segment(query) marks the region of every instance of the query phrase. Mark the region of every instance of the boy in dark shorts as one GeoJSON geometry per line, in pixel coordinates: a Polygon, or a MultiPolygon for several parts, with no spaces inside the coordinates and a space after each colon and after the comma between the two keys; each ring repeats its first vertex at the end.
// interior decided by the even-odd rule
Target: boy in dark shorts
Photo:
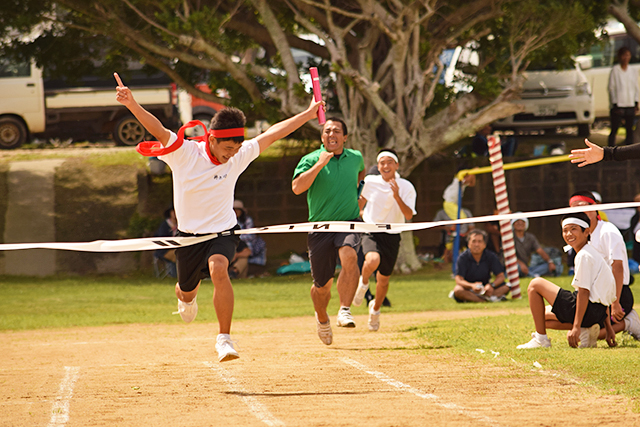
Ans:
{"type": "MultiPolygon", "coordinates": [[[[415,213],[416,191],[412,184],[398,175],[399,162],[396,152],[391,149],[382,149],[377,155],[377,167],[380,175],[366,175],[359,202],[360,206],[363,210],[363,222],[378,224],[393,223],[403,223],[411,219],[415,213]]],[[[369,278],[377,269],[375,299],[369,302],[369,312],[368,327],[370,331],[378,331],[379,325],[380,309],[388,291],[390,277],[393,271],[397,257],[401,238],[400,232],[380,233],[363,234],[362,246],[365,259],[357,290],[352,303],[358,307],[362,302],[365,294],[369,287],[369,278]]]]}
{"type": "Polygon", "coordinates": [[[616,295],[615,279],[611,270],[602,257],[589,243],[589,218],[584,212],[565,215],[562,220],[562,230],[564,241],[576,251],[575,270],[572,286],[577,290],[573,293],[563,289],[543,278],[534,278],[528,286],[529,303],[536,330],[528,343],[517,346],[518,349],[524,349],[544,347],[551,347],[551,343],[546,334],[546,328],[563,330],[570,326],[567,338],[570,347],[596,347],[601,326],[605,326],[607,331],[607,341],[610,346],[615,346],[615,334],[611,325],[608,307],[615,301],[616,295]],[[551,311],[545,309],[545,300],[551,304],[551,311]]]}
{"type": "Polygon", "coordinates": [[[193,321],[198,309],[196,298],[201,279],[210,277],[214,286],[213,301],[219,324],[219,332],[216,345],[220,362],[239,358],[229,335],[234,305],[234,295],[228,272],[229,263],[233,258],[240,239],[230,232],[239,228],[233,208],[235,186],[239,176],[258,155],[277,140],[285,137],[316,116],[323,103],[312,101],[305,111],[273,126],[252,140],[244,141],[245,116],[239,109],[226,108],[217,113],[212,120],[211,129],[202,141],[190,140],[179,140],[176,134],[165,128],[159,120],[136,102],[129,88],[125,87],[117,74],[114,74],[118,83],[116,99],[130,110],[142,125],[159,141],[163,148],[158,157],[169,165],[173,174],[174,205],[178,224],[179,236],[197,236],[209,234],[219,234],[216,238],[191,246],[179,248],[176,252],[178,276],[175,292],[178,299],[178,313],[186,323],[193,321]]]}

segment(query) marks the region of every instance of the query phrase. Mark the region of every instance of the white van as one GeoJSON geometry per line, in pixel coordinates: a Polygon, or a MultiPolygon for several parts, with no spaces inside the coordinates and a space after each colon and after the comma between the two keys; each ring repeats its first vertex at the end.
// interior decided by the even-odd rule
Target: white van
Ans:
{"type": "Polygon", "coordinates": [[[587,77],[577,64],[573,69],[559,70],[528,71],[523,74],[525,78],[521,95],[521,100],[514,101],[525,106],[525,111],[497,121],[493,124],[494,129],[527,130],[553,130],[557,127],[577,126],[579,136],[589,136],[590,128],[595,119],[594,106],[594,99],[587,77]]]}
{"type": "Polygon", "coordinates": [[[616,21],[610,21],[605,28],[608,38],[603,38],[602,43],[592,46],[587,54],[578,56],[576,60],[582,67],[592,89],[594,97],[596,119],[608,119],[610,114],[608,86],[609,75],[614,64],[617,63],[617,52],[621,47],[626,46],[631,50],[632,56],[629,67],[637,73],[640,82],[640,47],[636,41],[626,33],[624,26],[620,23],[616,21]]]}
{"type": "MultiPolygon", "coordinates": [[[[525,79],[521,99],[513,102],[524,105],[524,111],[515,115],[496,121],[493,125],[493,129],[508,130],[555,130],[556,127],[577,126],[579,135],[588,136],[595,117],[594,110],[594,101],[590,84],[580,66],[576,64],[574,68],[565,70],[530,70],[523,73],[525,79]]],[[[458,91],[469,91],[473,88],[459,83],[463,75],[461,70],[468,64],[477,65],[479,61],[475,51],[458,47],[440,58],[446,66],[444,77],[444,83],[458,91]]]]}

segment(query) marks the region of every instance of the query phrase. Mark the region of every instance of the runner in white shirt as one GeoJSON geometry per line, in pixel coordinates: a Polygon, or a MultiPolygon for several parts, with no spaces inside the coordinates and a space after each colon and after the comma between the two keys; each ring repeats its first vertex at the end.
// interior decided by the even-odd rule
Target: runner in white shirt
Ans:
{"type": "MultiPolygon", "coordinates": [[[[181,140],[172,132],[164,127],[160,121],[136,102],[129,88],[125,87],[117,74],[114,74],[118,84],[116,99],[130,110],[138,120],[160,143],[159,157],[171,167],[174,187],[174,205],[178,222],[179,236],[198,235],[223,232],[238,228],[233,206],[235,186],[239,176],[255,158],[275,141],[285,137],[316,116],[322,102],[312,102],[305,111],[274,125],[257,137],[244,143],[245,116],[239,109],[226,108],[217,113],[212,120],[211,127],[203,141],[181,140]]],[[[198,307],[196,299],[200,281],[210,276],[214,286],[213,302],[219,324],[219,332],[216,345],[220,362],[239,358],[230,337],[230,331],[234,302],[233,290],[228,274],[228,266],[235,253],[240,237],[229,233],[199,244],[176,249],[178,281],[175,287],[179,314],[187,324],[196,317],[198,307]]]]}
{"type": "MultiPolygon", "coordinates": [[[[365,222],[381,224],[392,223],[404,223],[415,215],[416,192],[414,186],[407,180],[400,177],[397,173],[399,165],[396,152],[391,149],[382,149],[377,156],[377,164],[380,175],[370,175],[366,176],[359,201],[360,207],[364,208],[362,217],[365,222]]],[[[364,263],[353,303],[358,307],[362,302],[365,294],[369,287],[369,278],[374,271],[378,270],[376,277],[376,292],[375,299],[369,302],[369,315],[368,326],[370,331],[378,331],[379,325],[380,309],[388,291],[389,281],[398,255],[400,240],[400,232],[391,232],[385,233],[373,233],[363,235],[362,246],[365,257],[364,263]]]]}

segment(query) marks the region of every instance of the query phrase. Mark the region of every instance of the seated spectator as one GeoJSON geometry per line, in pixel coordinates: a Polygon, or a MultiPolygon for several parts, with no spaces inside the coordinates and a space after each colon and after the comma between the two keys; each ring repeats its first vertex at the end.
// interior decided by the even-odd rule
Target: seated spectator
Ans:
{"type": "MultiPolygon", "coordinates": [[[[258,234],[242,234],[240,237],[241,241],[236,251],[235,257],[230,265],[230,276],[233,278],[244,278],[248,277],[249,264],[263,266],[266,264],[266,243],[258,234]]],[[[241,229],[249,229],[254,227],[253,219],[247,213],[242,201],[235,200],[233,206],[234,211],[236,215],[238,223],[241,229]]]]}
{"type": "MultiPolygon", "coordinates": [[[[171,237],[176,236],[178,231],[176,215],[173,206],[165,210],[163,215],[165,220],[160,225],[154,235],[156,237],[171,237]]],[[[171,277],[177,277],[175,249],[160,249],[154,251],[154,257],[166,264],[167,275],[171,277]]]]}
{"type": "Polygon", "coordinates": [[[616,284],[611,268],[595,248],[589,243],[590,233],[590,219],[584,212],[565,215],[562,220],[562,232],[564,240],[576,251],[575,266],[575,274],[572,285],[576,290],[572,293],[543,278],[534,278],[528,286],[529,305],[536,329],[528,343],[517,346],[518,349],[524,349],[544,347],[551,347],[551,343],[546,333],[546,329],[568,330],[567,339],[570,347],[596,347],[600,327],[606,327],[606,339],[609,346],[615,346],[615,333],[611,324],[608,308],[616,299],[616,284]],[[545,307],[545,300],[551,305],[550,310],[545,307]]]}
{"type": "Polygon", "coordinates": [[[506,300],[506,295],[510,290],[505,281],[504,269],[495,253],[486,250],[487,236],[483,230],[473,228],[468,235],[468,245],[469,249],[462,253],[457,260],[455,278],[455,287],[450,295],[458,302],[492,302],[506,300]],[[491,282],[492,273],[495,281],[491,282]]]}
{"type": "Polygon", "coordinates": [[[555,274],[557,268],[554,262],[540,245],[536,237],[531,233],[527,232],[529,225],[529,221],[526,217],[522,219],[514,219],[511,221],[514,233],[514,243],[515,247],[519,273],[520,277],[538,277],[549,274],[555,274]],[[537,253],[545,262],[537,265],[531,265],[531,253],[537,253]]]}

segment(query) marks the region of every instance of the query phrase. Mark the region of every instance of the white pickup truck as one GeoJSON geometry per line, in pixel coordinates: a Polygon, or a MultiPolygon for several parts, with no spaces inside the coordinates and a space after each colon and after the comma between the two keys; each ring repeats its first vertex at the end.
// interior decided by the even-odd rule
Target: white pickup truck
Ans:
{"type": "MultiPolygon", "coordinates": [[[[115,100],[115,80],[111,84],[85,83],[77,87],[59,84],[53,81],[45,83],[42,77],[42,70],[31,64],[9,64],[0,60],[0,149],[11,149],[16,148],[27,142],[33,137],[47,137],[95,140],[110,135],[118,145],[134,145],[145,139],[145,130],[126,108],[115,100]]],[[[137,101],[162,121],[165,126],[174,129],[179,126],[179,116],[175,103],[175,87],[169,83],[156,83],[151,79],[140,84],[127,83],[133,90],[137,101]]]]}

